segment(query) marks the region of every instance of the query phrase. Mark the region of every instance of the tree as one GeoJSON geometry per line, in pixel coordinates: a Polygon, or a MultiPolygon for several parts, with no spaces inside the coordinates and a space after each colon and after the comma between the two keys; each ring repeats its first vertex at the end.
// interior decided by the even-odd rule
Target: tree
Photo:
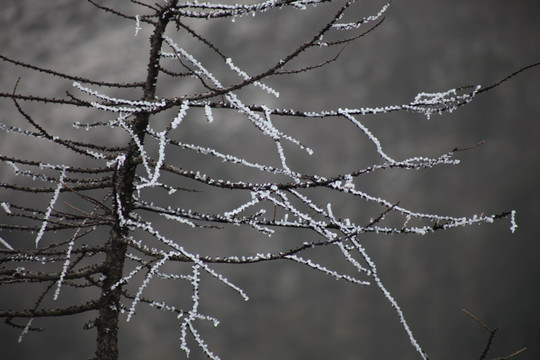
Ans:
{"type": "Polygon", "coordinates": [[[276,102],[281,79],[295,78],[333,64],[347,47],[381,25],[389,3],[370,16],[355,18],[356,1],[307,1],[271,1],[250,5],[169,2],[139,3],[141,12],[137,15],[89,1],[92,5],[121,18],[134,21],[136,34],[144,28],[152,28],[145,77],[130,83],[86,79],[1,56],[5,62],[73,83],[73,89],[62,98],[19,93],[18,84],[0,96],[11,100],[26,125],[1,124],[6,135],[21,136],[31,144],[44,142],[58,153],[71,152],[64,161],[1,155],[3,166],[16,176],[1,181],[6,194],[1,204],[7,219],[0,228],[25,233],[26,238],[3,239],[1,285],[8,288],[20,285],[40,287],[34,305],[0,312],[9,325],[21,328],[22,335],[34,329],[38,318],[64,316],[89,312],[98,315],[85,326],[97,330],[96,359],[118,359],[118,332],[124,312],[128,322],[139,307],[147,305],[179,317],[182,350],[190,354],[190,336],[209,358],[217,358],[198,330],[201,319],[217,325],[217,320],[200,310],[200,282],[218,281],[234,290],[247,301],[248,295],[218,270],[218,266],[289,260],[359,286],[376,285],[392,307],[420,358],[427,357],[412,333],[399,306],[379,278],[376,267],[362,243],[364,234],[425,234],[510,217],[512,232],[516,228],[513,211],[493,215],[453,216],[423,213],[361,190],[361,179],[385,171],[426,169],[441,165],[457,165],[456,153],[479,145],[460,147],[436,156],[396,158],[389,153],[361,119],[366,116],[405,111],[431,116],[451,112],[527,68],[523,68],[490,87],[468,86],[436,93],[419,93],[409,104],[367,108],[310,109],[301,104],[293,110],[267,105],[276,102]],[[324,6],[325,16],[293,49],[273,52],[266,62],[243,70],[220,42],[224,39],[205,37],[201,22],[231,20],[253,15],[265,16],[287,11],[313,10],[316,5],[324,6]],[[282,131],[283,123],[302,119],[346,122],[369,143],[375,156],[366,156],[360,167],[330,174],[316,162],[325,148],[298,140],[301,136],[282,131]],[[238,154],[236,147],[207,135],[184,139],[188,121],[205,118],[212,127],[226,127],[233,121],[254,129],[249,138],[233,142],[251,141],[269,153],[261,155],[256,149],[238,154]],[[46,125],[48,117],[26,109],[34,103],[59,106],[93,114],[75,122],[73,133],[46,125]],[[253,252],[238,247],[230,233],[252,228],[259,237],[286,236],[289,247],[253,252]],[[189,306],[167,303],[157,294],[149,294],[148,288],[159,280],[178,282],[189,288],[189,306]],[[340,271],[313,258],[311,250],[337,251],[353,271],[340,271]],[[69,287],[82,293],[86,301],[59,307],[54,304],[69,287]],[[221,238],[231,245],[202,246],[188,238],[194,228],[211,244],[221,238]],[[351,203],[364,205],[360,215],[342,205],[342,198],[351,203]],[[175,89],[160,84],[169,80],[181,85],[175,89]],[[102,136],[85,141],[89,130],[102,136]],[[303,164],[304,153],[315,160],[303,164]]]}

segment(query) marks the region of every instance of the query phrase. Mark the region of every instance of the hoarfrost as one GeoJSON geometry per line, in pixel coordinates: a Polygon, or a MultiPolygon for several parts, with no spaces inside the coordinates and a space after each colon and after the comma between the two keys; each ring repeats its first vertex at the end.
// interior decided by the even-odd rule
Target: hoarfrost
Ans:
{"type": "Polygon", "coordinates": [[[510,229],[512,233],[516,233],[514,232],[516,231],[518,226],[515,218],[516,214],[516,212],[517,211],[513,210],[511,212],[511,225],[510,229]]]}

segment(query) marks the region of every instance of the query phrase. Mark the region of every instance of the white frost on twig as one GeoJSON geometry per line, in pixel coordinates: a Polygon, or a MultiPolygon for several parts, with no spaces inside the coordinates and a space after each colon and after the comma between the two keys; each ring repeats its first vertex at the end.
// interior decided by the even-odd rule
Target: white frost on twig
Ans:
{"type": "Polygon", "coordinates": [[[136,15],[135,18],[136,22],[135,27],[135,31],[134,36],[137,36],[140,30],[142,29],[140,25],[140,15],[136,15]]]}
{"type": "Polygon", "coordinates": [[[55,204],[62,188],[64,186],[63,182],[66,175],[66,171],[64,167],[61,173],[59,178],[57,188],[56,188],[50,201],[44,216],[42,224],[38,232],[35,241],[35,245],[37,249],[39,242],[43,236],[46,228],[48,224],[48,220],[53,210],[55,204]]]}
{"type": "Polygon", "coordinates": [[[512,210],[511,213],[511,225],[510,229],[512,233],[516,233],[514,232],[516,231],[518,226],[515,218],[516,216],[516,210],[512,210]]]}
{"type": "Polygon", "coordinates": [[[347,109],[338,109],[338,112],[346,118],[348,119],[361,130],[376,147],[378,154],[387,161],[391,163],[395,163],[395,160],[391,158],[384,152],[379,140],[371,133],[367,127],[366,127],[352,115],[351,115],[347,109]]]}
{"type": "Polygon", "coordinates": [[[14,250],[14,248],[6,241],[1,237],[0,238],[0,244],[1,244],[5,247],[10,250],[14,250]]]}
{"type": "Polygon", "coordinates": [[[9,203],[5,202],[1,202],[0,205],[7,214],[12,214],[9,203]]]}
{"type": "MultiPolygon", "coordinates": [[[[233,63],[231,58],[227,58],[226,60],[226,64],[234,71],[245,80],[250,80],[251,78],[249,75],[239,68],[233,63]]],[[[261,88],[270,94],[274,95],[277,98],[279,98],[279,92],[278,92],[272,88],[264,84],[259,81],[254,81],[254,85],[259,87],[261,88]]]]}
{"type": "Polygon", "coordinates": [[[205,113],[207,120],[209,123],[213,123],[214,121],[213,115],[212,113],[212,109],[207,103],[204,107],[205,113]]]}
{"type": "Polygon", "coordinates": [[[31,318],[30,318],[25,326],[18,339],[18,342],[21,343],[23,339],[23,337],[27,334],[30,329],[32,323],[34,319],[33,317],[31,318]]]}
{"type": "Polygon", "coordinates": [[[176,129],[180,124],[186,115],[189,108],[189,101],[188,100],[184,101],[183,101],[178,112],[178,113],[170,125],[172,129],[176,129]]]}
{"type": "Polygon", "coordinates": [[[376,15],[372,15],[364,18],[361,20],[357,22],[343,23],[337,23],[332,25],[332,29],[333,28],[337,30],[347,30],[356,29],[367,23],[375,21],[379,19],[386,12],[390,5],[390,2],[389,2],[383,6],[376,15]]]}

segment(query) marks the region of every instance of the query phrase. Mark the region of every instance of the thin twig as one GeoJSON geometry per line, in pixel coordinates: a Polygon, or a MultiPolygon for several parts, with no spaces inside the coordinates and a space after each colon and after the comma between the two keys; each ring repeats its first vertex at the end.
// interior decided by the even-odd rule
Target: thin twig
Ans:
{"type": "Polygon", "coordinates": [[[487,142],[484,140],[481,141],[475,144],[465,147],[462,148],[456,147],[451,151],[453,152],[464,151],[469,150],[478,146],[485,144],[487,142]]]}

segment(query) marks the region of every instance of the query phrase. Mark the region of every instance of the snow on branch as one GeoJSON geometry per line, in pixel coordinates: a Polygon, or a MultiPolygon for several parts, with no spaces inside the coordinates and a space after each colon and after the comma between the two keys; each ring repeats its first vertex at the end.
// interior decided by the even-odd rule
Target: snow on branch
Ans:
{"type": "Polygon", "coordinates": [[[130,220],[126,220],[126,224],[129,226],[140,229],[150,234],[165,245],[166,245],[172,248],[178,253],[190,259],[193,263],[198,265],[209,274],[226,285],[238,292],[245,301],[249,300],[249,298],[242,289],[232,283],[225,277],[212,269],[201,260],[199,255],[188,252],[183,247],[172,240],[167,238],[160,234],[157,230],[153,228],[152,224],[148,222],[130,220]]]}
{"type": "Polygon", "coordinates": [[[234,17],[252,14],[262,13],[272,9],[279,9],[290,6],[298,9],[305,10],[309,6],[315,6],[318,4],[328,2],[328,0],[269,0],[254,4],[235,4],[202,2],[196,1],[178,4],[174,10],[179,15],[184,17],[201,18],[208,19],[222,17],[234,17]]]}
{"type": "Polygon", "coordinates": [[[193,289],[192,300],[192,307],[186,316],[183,317],[181,328],[181,350],[182,348],[188,357],[191,351],[186,340],[188,329],[198,345],[203,351],[208,358],[215,360],[221,359],[211,351],[208,346],[195,327],[193,322],[198,319],[208,320],[212,321],[214,326],[216,326],[220,323],[216,319],[200,314],[198,309],[200,301],[199,293],[200,275],[199,265],[197,264],[192,265],[193,272],[189,279],[193,289]]]}
{"type": "MultiPolygon", "coordinates": [[[[441,115],[455,111],[456,109],[469,103],[480,93],[487,88],[492,89],[496,84],[483,89],[481,85],[475,86],[468,86],[432,93],[422,92],[418,93],[410,103],[397,105],[389,105],[377,107],[344,108],[332,109],[320,111],[310,111],[295,109],[266,109],[262,106],[258,105],[251,105],[247,107],[251,110],[256,111],[267,112],[271,115],[313,118],[327,118],[341,116],[345,113],[349,115],[376,115],[402,111],[418,113],[425,115],[428,119],[433,115],[441,115]]],[[[229,104],[221,104],[220,107],[227,108],[234,108],[229,104]]]]}
{"type": "Polygon", "coordinates": [[[415,337],[406,320],[403,312],[399,305],[395,299],[386,288],[383,284],[377,273],[377,269],[374,262],[370,258],[365,249],[360,243],[353,238],[351,238],[351,241],[362,256],[369,266],[371,270],[371,274],[376,284],[383,293],[385,297],[390,303],[394,309],[397,314],[400,321],[409,338],[409,340],[412,345],[421,357],[422,359],[427,360],[428,358],[426,353],[421,347],[415,337]]]}
{"type": "Polygon", "coordinates": [[[370,285],[370,282],[357,279],[351,276],[344,274],[340,274],[333,270],[327,268],[319,264],[315,263],[310,259],[305,259],[299,256],[295,255],[287,255],[286,258],[305,265],[309,266],[309,267],[327,274],[332,276],[338,280],[345,280],[358,285],[370,285]]]}
{"type": "Polygon", "coordinates": [[[45,213],[42,224],[36,236],[35,240],[35,244],[36,248],[37,248],[41,239],[42,238],[47,227],[49,218],[52,212],[57,200],[61,190],[64,185],[63,182],[66,175],[65,169],[63,169],[58,180],[58,184],[56,189],[50,201],[45,213]]]}
{"type": "Polygon", "coordinates": [[[332,28],[339,30],[347,30],[356,29],[367,23],[371,22],[376,21],[382,17],[385,13],[389,7],[391,1],[390,1],[382,7],[376,15],[365,17],[361,20],[357,22],[345,23],[337,23],[332,25],[332,28]]]}
{"type": "Polygon", "coordinates": [[[113,98],[86,87],[82,86],[79,82],[74,82],[73,86],[81,91],[86,93],[99,99],[105,101],[105,103],[91,102],[91,105],[98,109],[114,112],[123,113],[150,112],[155,111],[166,105],[165,100],[155,101],[155,102],[143,100],[133,100],[113,98]],[[130,107],[124,106],[116,106],[117,104],[123,105],[127,105],[130,107]]]}
{"type": "MultiPolygon", "coordinates": [[[[251,77],[246,73],[235,65],[233,64],[232,59],[228,58],[226,60],[226,64],[234,71],[239,75],[245,80],[249,80],[251,77]]],[[[256,81],[252,84],[259,87],[278,98],[279,98],[279,93],[275,90],[259,81],[256,81]]]]}
{"type": "Polygon", "coordinates": [[[346,110],[339,109],[338,112],[339,113],[349,120],[361,130],[376,147],[378,153],[382,158],[391,163],[396,162],[386,154],[383,150],[380,141],[370,132],[368,128],[363,125],[362,123],[357,120],[346,110]]]}

